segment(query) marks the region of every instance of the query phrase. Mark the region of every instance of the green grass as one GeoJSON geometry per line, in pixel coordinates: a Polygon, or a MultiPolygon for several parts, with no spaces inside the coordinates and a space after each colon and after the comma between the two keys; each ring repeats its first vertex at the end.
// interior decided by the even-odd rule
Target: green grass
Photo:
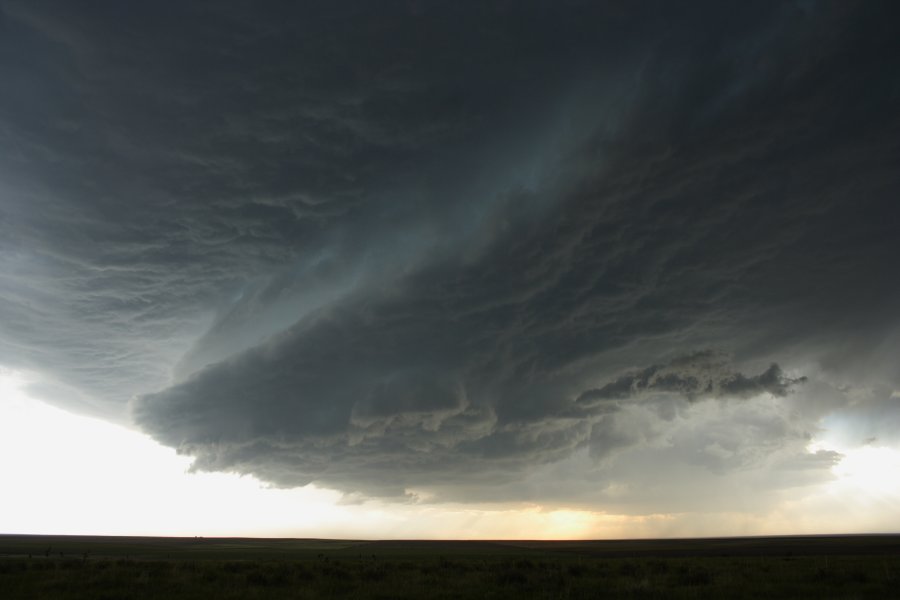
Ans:
{"type": "MultiPolygon", "coordinates": [[[[0,586],[0,598],[96,599],[305,598],[536,598],[900,598],[900,556],[884,538],[866,544],[859,538],[848,541],[846,555],[797,555],[785,537],[780,545],[747,539],[749,546],[726,545],[724,553],[715,541],[592,542],[578,543],[356,542],[321,540],[214,540],[147,538],[39,538],[0,535],[0,586]],[[36,554],[41,545],[62,550],[36,554]],[[741,547],[768,551],[740,554],[741,547]],[[676,550],[682,556],[665,556],[676,550]]],[[[825,550],[840,549],[824,543],[825,550]]]]}

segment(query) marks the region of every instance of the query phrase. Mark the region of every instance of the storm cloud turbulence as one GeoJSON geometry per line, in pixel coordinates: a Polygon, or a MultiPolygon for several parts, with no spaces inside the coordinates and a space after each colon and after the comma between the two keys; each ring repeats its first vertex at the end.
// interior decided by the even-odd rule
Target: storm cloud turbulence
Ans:
{"type": "Polygon", "coordinates": [[[552,1],[422,2],[94,2],[0,1],[0,365],[42,374],[31,393],[58,406],[134,426],[194,459],[195,470],[248,473],[277,486],[321,485],[360,499],[378,497],[393,501],[561,501],[634,513],[691,506],[729,507],[743,490],[763,504],[772,492],[827,479],[840,453],[809,447],[824,423],[838,423],[852,443],[900,441],[900,6],[892,2],[552,1]]]}

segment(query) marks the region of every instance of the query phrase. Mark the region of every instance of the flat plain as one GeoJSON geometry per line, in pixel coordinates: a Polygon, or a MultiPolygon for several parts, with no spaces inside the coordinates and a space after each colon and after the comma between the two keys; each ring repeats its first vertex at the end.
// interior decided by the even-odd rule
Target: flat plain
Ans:
{"type": "Polygon", "coordinates": [[[586,541],[443,541],[397,540],[388,541],[244,538],[181,538],[0,535],[0,598],[100,599],[305,598],[760,598],[900,598],[900,535],[866,535],[586,541]]]}

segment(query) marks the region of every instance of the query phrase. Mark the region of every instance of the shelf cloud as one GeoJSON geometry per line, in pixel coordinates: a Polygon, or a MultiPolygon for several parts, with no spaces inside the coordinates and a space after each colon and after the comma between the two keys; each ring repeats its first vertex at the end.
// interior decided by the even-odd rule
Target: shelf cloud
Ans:
{"type": "MultiPolygon", "coordinates": [[[[35,393],[62,407],[130,424],[194,459],[195,470],[245,472],[277,486],[323,485],[354,496],[410,501],[562,501],[637,511],[687,503],[692,487],[729,477],[754,494],[825,480],[840,454],[809,446],[826,422],[841,422],[861,440],[886,433],[874,426],[899,415],[900,204],[899,38],[890,26],[900,15],[893,3],[767,2],[378,2],[275,3],[262,12],[241,1],[171,5],[1,0],[0,5],[0,199],[0,364],[42,374],[35,393]]],[[[738,500],[724,492],[701,500],[722,507],[738,500]]]]}

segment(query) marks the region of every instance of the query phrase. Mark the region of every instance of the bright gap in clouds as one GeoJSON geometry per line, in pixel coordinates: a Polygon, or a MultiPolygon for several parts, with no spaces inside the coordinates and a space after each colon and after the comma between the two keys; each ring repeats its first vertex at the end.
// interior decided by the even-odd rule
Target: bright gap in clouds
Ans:
{"type": "Polygon", "coordinates": [[[887,447],[869,446],[847,452],[843,460],[833,469],[838,478],[837,484],[846,487],[848,492],[855,490],[874,498],[883,497],[895,497],[900,498],[900,451],[887,447]]]}
{"type": "MultiPolygon", "coordinates": [[[[883,504],[900,508],[900,450],[887,446],[871,443],[858,447],[848,447],[842,443],[815,442],[809,446],[811,451],[826,450],[836,451],[843,455],[841,461],[831,469],[836,478],[824,486],[824,491],[829,497],[842,500],[848,506],[856,506],[860,511],[872,510],[883,504]]],[[[895,524],[900,528],[900,520],[895,524]]]]}
{"type": "Polygon", "coordinates": [[[704,513],[621,515],[562,507],[529,505],[389,504],[371,501],[355,505],[342,503],[340,493],[311,487],[292,489],[269,488],[252,477],[232,474],[187,472],[191,460],[137,432],[96,419],[69,414],[28,397],[23,391],[24,376],[0,369],[0,533],[210,536],[256,536],[362,538],[560,539],[777,534],[868,531],[884,531],[885,518],[900,501],[900,452],[889,447],[840,448],[845,457],[832,469],[836,479],[814,488],[805,488],[775,510],[766,514],[704,513]]]}

